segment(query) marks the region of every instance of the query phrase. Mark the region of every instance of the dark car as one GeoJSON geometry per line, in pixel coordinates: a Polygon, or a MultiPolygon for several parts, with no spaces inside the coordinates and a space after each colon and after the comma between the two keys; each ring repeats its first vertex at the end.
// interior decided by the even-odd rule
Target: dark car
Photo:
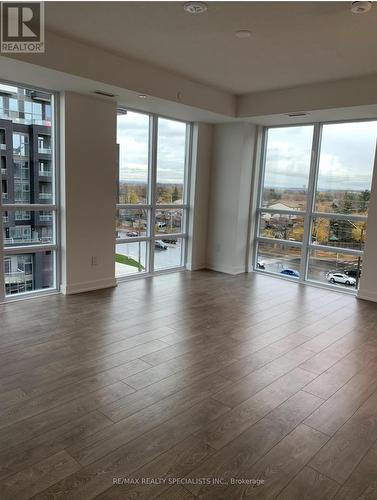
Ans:
{"type": "Polygon", "coordinates": [[[126,233],[127,237],[135,237],[139,236],[138,233],[133,231],[130,231],[126,233]]]}
{"type": "Polygon", "coordinates": [[[281,271],[280,274],[293,277],[298,278],[300,277],[300,273],[297,271],[290,269],[285,269],[281,271]]]}
{"type": "Polygon", "coordinates": [[[361,273],[361,270],[355,269],[347,269],[349,270],[345,270],[344,273],[345,274],[348,276],[356,279],[360,277],[361,273]]]}

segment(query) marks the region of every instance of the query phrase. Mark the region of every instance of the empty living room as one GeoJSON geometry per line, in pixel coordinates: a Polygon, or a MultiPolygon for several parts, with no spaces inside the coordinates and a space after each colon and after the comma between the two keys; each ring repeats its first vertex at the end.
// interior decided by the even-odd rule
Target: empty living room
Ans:
{"type": "Polygon", "coordinates": [[[0,500],[192,500],[197,499],[228,500],[377,500],[377,4],[365,1],[90,1],[0,2],[0,500]]]}

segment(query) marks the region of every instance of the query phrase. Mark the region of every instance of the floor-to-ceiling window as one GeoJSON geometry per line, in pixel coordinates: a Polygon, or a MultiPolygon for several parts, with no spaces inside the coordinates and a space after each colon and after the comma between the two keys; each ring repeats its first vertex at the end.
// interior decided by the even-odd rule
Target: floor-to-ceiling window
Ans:
{"type": "Polygon", "coordinates": [[[256,235],[255,269],[303,281],[310,281],[351,290],[357,289],[362,271],[362,260],[367,228],[367,220],[377,136],[377,121],[360,121],[356,122],[336,123],[265,128],[264,143],[257,212],[256,235]]]}
{"type": "Polygon", "coordinates": [[[118,200],[116,218],[116,274],[117,278],[166,270],[183,268],[185,264],[185,251],[187,236],[188,200],[188,181],[191,125],[187,123],[147,114],[125,110],[119,110],[117,124],[117,134],[119,165],[118,200]]]}
{"type": "Polygon", "coordinates": [[[0,229],[0,301],[10,297],[56,289],[57,278],[56,265],[57,259],[56,254],[57,250],[56,231],[57,209],[55,197],[56,189],[56,178],[54,164],[54,148],[53,95],[43,91],[5,84],[0,84],[0,148],[1,170],[0,229]]]}

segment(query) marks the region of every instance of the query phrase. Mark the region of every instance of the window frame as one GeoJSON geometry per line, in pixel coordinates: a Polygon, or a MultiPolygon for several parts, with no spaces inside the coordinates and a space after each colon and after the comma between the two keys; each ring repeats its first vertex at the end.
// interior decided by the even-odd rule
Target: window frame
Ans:
{"type": "MultiPolygon", "coordinates": [[[[8,85],[37,92],[48,93],[51,97],[51,140],[51,183],[53,196],[52,199],[53,203],[40,204],[24,203],[12,204],[4,203],[2,199],[2,183],[0,183],[0,304],[33,298],[46,295],[60,293],[61,273],[60,248],[60,215],[59,211],[60,201],[60,130],[59,126],[60,110],[59,93],[53,90],[26,84],[1,80],[0,83],[4,85],[8,85]],[[51,287],[44,289],[25,291],[20,294],[10,295],[6,295],[5,287],[4,264],[6,257],[14,255],[43,253],[49,251],[52,253],[53,265],[52,263],[53,274],[51,287]],[[38,213],[41,211],[51,211],[53,218],[52,223],[54,239],[54,243],[4,247],[3,227],[5,214],[14,213],[18,211],[26,211],[38,213]]],[[[9,119],[14,119],[9,113],[9,119]]],[[[35,125],[34,121],[29,125],[35,125]]],[[[29,139],[28,144],[30,148],[29,139]]]]}
{"type": "MultiPolygon", "coordinates": [[[[322,134],[324,125],[348,123],[375,122],[377,118],[367,118],[365,119],[341,120],[321,122],[306,122],[266,126],[262,126],[261,150],[257,176],[257,193],[255,206],[251,214],[254,220],[252,224],[254,225],[252,251],[252,268],[255,272],[305,284],[309,284],[327,289],[331,289],[355,295],[358,291],[357,283],[354,289],[341,288],[330,283],[322,283],[309,278],[309,267],[311,250],[320,250],[339,253],[363,258],[365,250],[359,250],[312,243],[312,229],[315,218],[322,218],[333,220],[348,220],[352,222],[368,222],[368,215],[319,212],[315,210],[316,195],[318,182],[322,134]],[[295,127],[312,126],[313,132],[308,184],[306,210],[279,210],[263,207],[263,191],[266,165],[268,134],[269,129],[295,127]],[[278,243],[284,246],[294,246],[301,247],[300,277],[295,279],[272,272],[259,269],[257,265],[258,261],[258,250],[259,242],[278,243]],[[300,216],[304,218],[304,232],[302,242],[278,239],[259,236],[261,213],[275,213],[300,216]]],[[[376,164],[377,152],[376,147],[372,174],[376,164]]]]}
{"type": "MultiPolygon", "coordinates": [[[[143,272],[136,272],[128,275],[116,276],[116,280],[119,282],[185,270],[187,263],[187,256],[190,209],[189,208],[192,154],[193,128],[192,122],[187,121],[155,113],[151,113],[135,109],[129,107],[119,106],[117,109],[117,115],[129,112],[142,114],[149,117],[148,158],[148,203],[140,204],[120,203],[116,202],[116,214],[121,209],[145,209],[148,213],[148,227],[146,232],[147,236],[119,238],[115,237],[115,254],[117,244],[128,243],[146,242],[146,270],[143,272]],[[183,204],[157,204],[157,167],[158,145],[158,122],[159,118],[170,120],[186,124],[185,151],[184,174],[183,204]],[[164,240],[175,239],[182,239],[181,258],[181,265],[157,270],[154,263],[155,241],[163,238],[164,240]],[[167,233],[161,234],[155,233],[154,224],[157,210],[174,209],[183,209],[182,225],[183,231],[179,233],[167,233]]],[[[119,169],[120,165],[118,165],[118,186],[119,184],[119,169]]]]}

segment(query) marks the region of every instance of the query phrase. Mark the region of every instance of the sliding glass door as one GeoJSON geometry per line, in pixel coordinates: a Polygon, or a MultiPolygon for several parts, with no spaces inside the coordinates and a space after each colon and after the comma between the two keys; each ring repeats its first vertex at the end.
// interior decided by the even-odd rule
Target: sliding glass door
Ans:
{"type": "Polygon", "coordinates": [[[5,84],[0,84],[0,148],[1,170],[0,227],[0,300],[56,289],[57,285],[57,233],[56,229],[57,217],[55,164],[54,143],[53,96],[43,91],[5,84]]]}
{"type": "Polygon", "coordinates": [[[257,210],[255,269],[300,281],[310,281],[350,290],[357,290],[362,270],[362,260],[367,228],[367,220],[377,136],[377,121],[372,121],[346,123],[336,123],[266,128],[264,135],[264,150],[257,210]]]}
{"type": "Polygon", "coordinates": [[[118,199],[116,221],[116,274],[117,278],[185,267],[185,253],[187,235],[188,199],[188,182],[191,126],[186,123],[157,116],[119,109],[117,125],[117,138],[119,153],[118,199]]]}

